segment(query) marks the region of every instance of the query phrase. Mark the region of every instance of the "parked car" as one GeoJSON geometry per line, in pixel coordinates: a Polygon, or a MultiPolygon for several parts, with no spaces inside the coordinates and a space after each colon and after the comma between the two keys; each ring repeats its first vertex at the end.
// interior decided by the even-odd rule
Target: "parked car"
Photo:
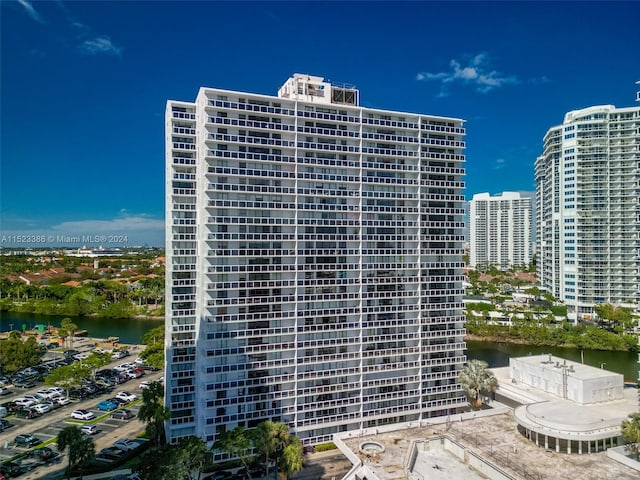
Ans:
{"type": "Polygon", "coordinates": [[[126,409],[121,409],[115,411],[111,413],[111,417],[115,419],[126,420],[133,418],[134,418],[135,415],[130,410],[126,409]]]}
{"type": "Polygon", "coordinates": [[[65,394],[65,390],[63,388],[59,387],[51,387],[47,389],[54,396],[62,396],[65,394]]]}
{"type": "Polygon", "coordinates": [[[42,415],[42,414],[50,412],[52,409],[49,405],[45,403],[41,403],[32,407],[31,408],[37,412],[42,415]]]}
{"type": "Polygon", "coordinates": [[[44,399],[50,399],[58,395],[56,392],[52,391],[49,389],[41,389],[36,392],[36,394],[40,396],[44,399]]]}
{"type": "Polygon", "coordinates": [[[84,353],[80,353],[73,355],[73,358],[76,360],[83,360],[89,358],[89,355],[90,354],[82,352],[84,353]]]}
{"type": "Polygon", "coordinates": [[[0,475],[6,476],[6,478],[11,478],[19,476],[28,471],[28,469],[13,461],[5,462],[0,464],[0,475]]]}
{"type": "Polygon", "coordinates": [[[64,406],[67,405],[71,403],[71,400],[66,397],[62,396],[63,397],[57,397],[52,400],[60,406],[64,406]]]}
{"type": "Polygon", "coordinates": [[[76,355],[80,353],[82,353],[77,350],[69,349],[71,350],[65,350],[63,354],[65,358],[72,358],[76,355]]]}
{"type": "Polygon", "coordinates": [[[36,393],[32,394],[26,394],[22,397],[29,400],[31,400],[35,403],[33,404],[38,404],[42,402],[42,401],[46,399],[42,396],[36,393]]]}
{"type": "Polygon", "coordinates": [[[115,410],[119,405],[109,400],[103,400],[97,404],[97,408],[102,411],[108,411],[115,410]]]}
{"type": "Polygon", "coordinates": [[[137,396],[131,393],[125,391],[121,391],[116,394],[115,397],[126,401],[127,402],[133,402],[137,397],[137,396]]]}
{"type": "Polygon", "coordinates": [[[126,351],[115,351],[113,352],[112,353],[112,359],[117,360],[117,359],[121,359],[127,356],[129,354],[124,352],[126,351]]]}
{"type": "Polygon", "coordinates": [[[113,446],[122,450],[129,451],[127,450],[132,450],[136,449],[139,445],[138,443],[133,441],[133,440],[126,438],[125,439],[121,439],[113,443],[113,446]]]}
{"type": "Polygon", "coordinates": [[[21,434],[16,436],[14,441],[17,446],[25,447],[30,448],[43,442],[37,437],[31,434],[21,434]]]}
{"type": "Polygon", "coordinates": [[[143,381],[139,384],[139,388],[141,389],[145,389],[149,387],[149,385],[153,382],[147,381],[143,381]]]}
{"type": "Polygon", "coordinates": [[[0,376],[0,386],[3,387],[10,385],[12,383],[10,379],[8,377],[4,376],[0,376]]]}
{"type": "Polygon", "coordinates": [[[18,406],[22,408],[27,408],[32,406],[36,404],[33,400],[21,397],[20,397],[13,400],[13,403],[18,406]]]}
{"type": "Polygon", "coordinates": [[[27,389],[28,388],[32,388],[36,386],[38,380],[34,377],[26,377],[28,378],[23,378],[17,379],[12,382],[15,387],[27,389]]]}
{"type": "Polygon", "coordinates": [[[13,414],[19,409],[22,408],[16,404],[12,401],[11,401],[0,404],[0,407],[6,408],[7,412],[8,415],[13,414]]]}
{"type": "Polygon", "coordinates": [[[41,416],[41,414],[34,410],[30,407],[24,407],[26,408],[22,408],[18,409],[15,413],[15,416],[19,418],[29,419],[33,419],[41,416]]]}
{"type": "Polygon", "coordinates": [[[109,448],[104,448],[99,452],[97,456],[112,460],[122,458],[126,453],[126,451],[116,447],[107,447],[109,448]]]}
{"type": "Polygon", "coordinates": [[[129,402],[121,398],[118,398],[114,397],[109,399],[111,401],[118,404],[119,406],[123,406],[128,404],[129,402]]]}
{"type": "Polygon", "coordinates": [[[2,396],[10,394],[11,392],[8,388],[4,387],[0,387],[0,396],[2,396]]]}
{"type": "Polygon", "coordinates": [[[86,434],[87,435],[93,435],[97,433],[98,429],[96,425],[83,425],[80,429],[82,433],[86,434]]]}
{"type": "Polygon", "coordinates": [[[87,410],[81,409],[79,410],[74,410],[71,414],[71,418],[79,420],[90,420],[95,418],[95,414],[92,412],[87,410]]]}
{"type": "Polygon", "coordinates": [[[60,453],[57,452],[48,447],[43,447],[32,450],[29,454],[30,457],[38,459],[38,460],[48,462],[60,457],[60,453]]]}

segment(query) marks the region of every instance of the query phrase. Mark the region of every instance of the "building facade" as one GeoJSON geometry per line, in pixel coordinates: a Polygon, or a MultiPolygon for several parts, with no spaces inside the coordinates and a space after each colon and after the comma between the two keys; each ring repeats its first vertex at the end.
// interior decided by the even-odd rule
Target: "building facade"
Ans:
{"type": "Polygon", "coordinates": [[[544,151],[535,163],[538,241],[538,278],[543,288],[567,304],[570,319],[576,320],[591,320],[594,305],[605,302],[637,309],[640,293],[640,107],[618,108],[609,105],[592,107],[567,113],[563,124],[550,129],[544,139],[544,151]]]}
{"type": "Polygon", "coordinates": [[[173,412],[166,430],[171,441],[192,434],[214,442],[217,434],[240,425],[250,429],[266,419],[285,422],[306,445],[331,440],[332,433],[447,414],[467,403],[456,377],[466,360],[462,292],[464,121],[459,119],[363,108],[359,104],[359,91],[351,86],[330,84],[319,77],[296,74],[273,96],[201,87],[194,102],[168,101],[166,113],[166,251],[167,257],[166,404],[173,412]]]}
{"type": "Polygon", "coordinates": [[[492,197],[487,193],[475,194],[469,204],[469,222],[470,226],[469,245],[469,263],[472,268],[483,265],[490,265],[505,269],[515,266],[529,265],[532,259],[533,252],[532,237],[532,199],[517,192],[505,192],[501,195],[492,197]]]}

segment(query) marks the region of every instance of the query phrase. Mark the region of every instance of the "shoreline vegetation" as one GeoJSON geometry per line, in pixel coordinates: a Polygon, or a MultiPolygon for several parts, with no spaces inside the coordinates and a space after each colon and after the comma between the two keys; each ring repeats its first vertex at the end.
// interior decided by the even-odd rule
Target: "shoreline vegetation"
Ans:
{"type": "Polygon", "coordinates": [[[594,325],[576,324],[565,321],[559,324],[544,324],[528,321],[516,321],[511,325],[502,325],[494,324],[470,314],[465,325],[467,332],[464,340],[486,342],[519,344],[523,345],[610,351],[621,351],[638,352],[638,340],[636,335],[610,331],[594,325]]]}

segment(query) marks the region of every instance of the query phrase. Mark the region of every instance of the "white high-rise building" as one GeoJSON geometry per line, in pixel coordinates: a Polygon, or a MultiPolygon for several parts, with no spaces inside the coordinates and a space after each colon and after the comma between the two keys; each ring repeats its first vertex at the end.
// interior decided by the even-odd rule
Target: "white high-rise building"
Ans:
{"type": "Polygon", "coordinates": [[[201,87],[194,102],[168,101],[166,113],[166,250],[167,258],[166,309],[166,405],[174,412],[167,426],[169,441],[192,434],[212,442],[220,432],[240,426],[250,428],[267,419],[285,422],[307,445],[330,440],[333,433],[448,414],[467,403],[457,379],[465,358],[462,276],[465,123],[462,119],[362,108],[355,87],[331,84],[320,77],[296,74],[273,96],[201,87]]]}
{"type": "Polygon", "coordinates": [[[469,262],[472,268],[483,265],[490,265],[505,269],[515,266],[529,265],[532,259],[533,251],[531,239],[532,235],[532,199],[517,192],[505,192],[501,195],[492,197],[487,193],[475,194],[469,204],[470,243],[469,262]]]}
{"type": "Polygon", "coordinates": [[[640,107],[620,108],[607,105],[587,108],[566,113],[563,124],[550,129],[544,139],[544,151],[535,164],[538,238],[538,278],[541,286],[566,303],[572,320],[588,320],[592,318],[594,304],[608,303],[635,308],[639,305],[640,289],[640,107]]]}

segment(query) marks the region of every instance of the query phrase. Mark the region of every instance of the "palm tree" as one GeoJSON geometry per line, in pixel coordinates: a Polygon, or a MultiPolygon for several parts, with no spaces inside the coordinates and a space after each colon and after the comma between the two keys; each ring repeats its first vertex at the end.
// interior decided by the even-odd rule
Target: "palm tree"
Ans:
{"type": "Polygon", "coordinates": [[[252,432],[252,437],[253,443],[258,453],[264,455],[265,459],[265,467],[268,473],[270,455],[273,455],[276,463],[276,476],[278,469],[278,459],[285,447],[290,442],[289,426],[281,422],[275,422],[268,420],[258,425],[252,432]]]}
{"type": "Polygon", "coordinates": [[[494,374],[488,368],[488,363],[480,360],[470,360],[459,374],[459,382],[466,391],[472,401],[471,403],[474,408],[480,408],[483,404],[481,391],[495,392],[498,386],[498,382],[494,374]]]}
{"type": "Polygon", "coordinates": [[[61,321],[61,325],[58,331],[58,335],[63,338],[64,343],[68,338],[69,342],[69,349],[72,345],[72,338],[74,334],[78,327],[70,318],[65,318],[61,321]]]}
{"type": "Polygon", "coordinates": [[[151,382],[147,388],[142,391],[142,404],[138,413],[138,417],[141,421],[146,422],[146,432],[149,437],[156,447],[163,446],[166,442],[165,429],[164,427],[165,421],[171,417],[171,411],[163,404],[164,388],[160,382],[151,382]]]}
{"type": "Polygon", "coordinates": [[[640,413],[633,413],[628,416],[630,420],[623,420],[621,427],[623,439],[628,443],[629,450],[635,454],[636,460],[640,460],[640,413]]]}
{"type": "Polygon", "coordinates": [[[302,443],[296,436],[291,436],[288,445],[285,446],[282,453],[282,470],[286,477],[303,469],[303,448],[302,443]]]}
{"type": "Polygon", "coordinates": [[[67,471],[68,479],[70,479],[72,470],[76,468],[81,472],[86,465],[95,457],[95,446],[92,438],[85,437],[77,426],[69,426],[60,431],[57,438],[58,451],[63,451],[68,449],[68,453],[69,463],[67,471]]]}

